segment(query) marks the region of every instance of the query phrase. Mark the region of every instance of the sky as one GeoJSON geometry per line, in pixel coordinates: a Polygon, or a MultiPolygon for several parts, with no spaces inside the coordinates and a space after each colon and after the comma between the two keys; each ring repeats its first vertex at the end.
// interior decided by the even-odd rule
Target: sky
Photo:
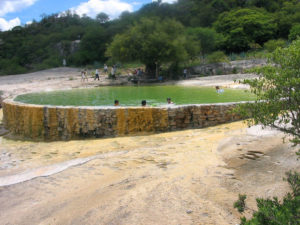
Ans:
{"type": "MultiPolygon", "coordinates": [[[[16,26],[28,24],[34,19],[38,22],[41,18],[42,14],[50,15],[54,13],[59,13],[68,10],[75,12],[79,15],[85,14],[90,17],[94,18],[98,13],[103,12],[109,15],[111,20],[117,18],[123,11],[127,11],[132,12],[139,9],[142,6],[156,0],[0,0],[0,30],[3,31],[9,30],[16,26]]],[[[178,0],[162,0],[162,2],[173,3],[178,0]]]]}

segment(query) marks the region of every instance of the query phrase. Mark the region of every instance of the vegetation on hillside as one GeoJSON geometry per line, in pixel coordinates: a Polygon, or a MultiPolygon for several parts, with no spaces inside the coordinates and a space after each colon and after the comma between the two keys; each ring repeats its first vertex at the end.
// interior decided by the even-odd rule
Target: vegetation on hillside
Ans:
{"type": "Polygon", "coordinates": [[[269,42],[268,50],[273,48],[272,44],[278,44],[277,40],[290,41],[295,40],[300,33],[300,2],[296,0],[179,0],[175,4],[169,4],[158,1],[145,5],[139,10],[133,13],[123,12],[118,19],[112,20],[103,12],[93,19],[86,16],[80,17],[70,12],[66,12],[62,14],[44,15],[40,21],[28,25],[15,27],[10,31],[0,32],[0,74],[14,74],[60,66],[65,58],[68,65],[75,66],[95,65],[99,66],[106,62],[109,63],[125,61],[123,55],[121,60],[120,55],[116,54],[116,41],[121,39],[134,33],[136,29],[146,23],[157,24],[155,34],[151,35],[151,39],[143,40],[151,30],[141,30],[136,44],[134,39],[131,47],[135,48],[126,61],[135,60],[146,64],[149,72],[153,73],[153,66],[156,61],[176,70],[179,60],[183,63],[196,56],[201,58],[215,51],[222,51],[228,54],[239,53],[250,50],[262,48],[267,41],[274,40],[274,42],[269,42]],[[170,28],[167,33],[159,38],[164,45],[173,46],[177,40],[177,50],[173,49],[176,53],[170,59],[170,52],[164,54],[162,49],[154,49],[150,55],[156,54],[152,62],[145,61],[145,55],[140,53],[145,52],[146,48],[139,47],[141,42],[155,48],[160,48],[160,44],[154,43],[159,39],[154,37],[162,32],[164,24],[171,22],[170,28]],[[176,35],[176,40],[169,38],[172,34],[176,35]],[[201,47],[191,48],[191,44],[201,47]],[[138,51],[138,55],[133,54],[138,51]]]}

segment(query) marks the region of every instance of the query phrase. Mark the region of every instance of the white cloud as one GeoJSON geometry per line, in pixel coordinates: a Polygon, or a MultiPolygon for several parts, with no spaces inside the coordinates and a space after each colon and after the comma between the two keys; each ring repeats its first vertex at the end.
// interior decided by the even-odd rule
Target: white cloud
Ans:
{"type": "Polygon", "coordinates": [[[131,4],[136,6],[137,5],[142,5],[142,2],[140,2],[134,1],[136,2],[132,2],[131,4]]]}
{"type": "MultiPolygon", "coordinates": [[[[177,0],[162,0],[163,3],[170,3],[171,4],[177,2],[177,0]]],[[[156,0],[152,0],[152,2],[158,1],[156,0]]]]}
{"type": "Polygon", "coordinates": [[[17,16],[16,18],[8,21],[2,18],[0,18],[0,30],[3,31],[9,30],[16,26],[20,26],[21,24],[21,22],[19,18],[17,16]]]}
{"type": "Polygon", "coordinates": [[[28,7],[34,4],[34,3],[39,0],[0,0],[0,15],[1,17],[7,14],[8,13],[15,12],[27,7],[28,7]]]}
{"type": "Polygon", "coordinates": [[[110,19],[114,19],[118,17],[123,11],[127,11],[132,12],[133,10],[133,6],[125,2],[123,2],[119,0],[89,0],[88,2],[84,2],[79,5],[79,6],[72,8],[71,7],[71,11],[75,11],[77,15],[83,16],[81,15],[85,14],[90,17],[94,18],[98,13],[103,12],[109,15],[110,19]]]}

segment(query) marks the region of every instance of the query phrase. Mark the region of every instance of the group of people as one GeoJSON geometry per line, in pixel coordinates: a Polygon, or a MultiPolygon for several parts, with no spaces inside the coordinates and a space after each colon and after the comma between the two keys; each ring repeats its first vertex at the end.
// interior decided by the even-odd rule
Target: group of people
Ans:
{"type": "Polygon", "coordinates": [[[142,69],[141,68],[137,68],[139,69],[135,69],[133,72],[133,75],[137,75],[138,77],[142,77],[143,73],[144,73],[142,69]]]}
{"type": "MultiPolygon", "coordinates": [[[[83,69],[81,72],[81,80],[82,82],[87,81],[88,83],[88,74],[87,69],[83,69]]],[[[99,69],[96,69],[95,72],[94,80],[100,80],[100,73],[99,69]]],[[[117,68],[115,64],[112,68],[111,73],[111,74],[114,79],[116,74],[117,68]]],[[[108,72],[108,66],[105,64],[104,63],[103,71],[106,75],[108,72]]]]}
{"type": "MultiPolygon", "coordinates": [[[[83,69],[81,72],[81,82],[88,81],[88,74],[87,69],[83,69]]],[[[136,75],[139,79],[143,76],[144,72],[143,69],[139,68],[138,68],[133,71],[133,75],[136,75]]],[[[110,71],[111,78],[116,79],[117,70],[117,66],[115,65],[114,64],[111,68],[111,73],[110,71]]],[[[98,69],[96,69],[95,72],[94,80],[100,80],[100,70],[98,69]]],[[[187,68],[184,68],[183,73],[183,77],[186,79],[188,76],[188,72],[187,68]]],[[[104,63],[103,70],[104,74],[107,74],[108,72],[108,66],[105,64],[104,63]]],[[[163,79],[163,77],[161,76],[159,76],[158,79],[161,83],[163,79]]]]}
{"type": "MultiPolygon", "coordinates": [[[[141,106],[145,107],[146,105],[147,107],[147,101],[146,100],[142,100],[141,102],[141,106]]],[[[115,100],[114,102],[114,106],[119,106],[120,105],[119,100],[115,100]]],[[[167,104],[175,104],[170,100],[172,99],[168,97],[167,100],[167,104]]]]}

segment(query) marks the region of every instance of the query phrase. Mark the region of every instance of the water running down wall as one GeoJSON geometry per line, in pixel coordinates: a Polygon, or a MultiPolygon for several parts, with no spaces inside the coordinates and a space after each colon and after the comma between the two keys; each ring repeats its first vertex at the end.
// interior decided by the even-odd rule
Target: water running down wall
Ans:
{"type": "Polygon", "coordinates": [[[67,140],[85,138],[95,138],[132,135],[160,132],[166,132],[185,129],[197,128],[201,128],[239,120],[242,118],[232,111],[238,103],[226,103],[193,105],[188,105],[157,107],[79,107],[47,106],[27,104],[16,102],[12,100],[5,100],[3,103],[3,118],[5,127],[14,135],[35,140],[47,140],[51,141],[58,140],[67,140]]]}

